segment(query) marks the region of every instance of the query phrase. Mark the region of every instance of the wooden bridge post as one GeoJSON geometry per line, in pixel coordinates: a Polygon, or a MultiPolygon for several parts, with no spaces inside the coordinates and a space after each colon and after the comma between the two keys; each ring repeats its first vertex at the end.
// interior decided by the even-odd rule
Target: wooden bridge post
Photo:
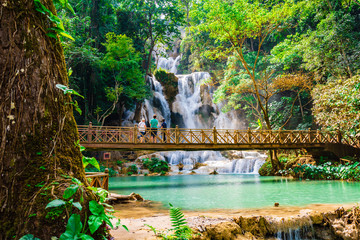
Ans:
{"type": "Polygon", "coordinates": [[[316,137],[318,142],[320,143],[321,141],[321,136],[320,131],[321,130],[317,129],[316,137]]]}
{"type": "Polygon", "coordinates": [[[283,142],[283,136],[281,135],[283,135],[281,126],[279,129],[279,143],[282,144],[283,142]]]}
{"type": "Polygon", "coordinates": [[[132,140],[135,145],[137,143],[138,129],[137,124],[135,124],[133,130],[133,139],[132,140]]]}
{"type": "Polygon", "coordinates": [[[237,144],[238,144],[239,138],[238,134],[239,136],[239,131],[237,130],[235,130],[234,139],[234,143],[237,144]]]}
{"type": "Polygon", "coordinates": [[[213,132],[213,140],[214,144],[217,144],[217,131],[215,126],[214,125],[213,132]]]}
{"type": "Polygon", "coordinates": [[[338,143],[341,143],[342,141],[342,134],[340,130],[338,128],[337,133],[337,139],[338,143]]]}
{"type": "Polygon", "coordinates": [[[178,125],[176,125],[175,132],[175,143],[178,144],[179,144],[179,129],[178,125]]]}
{"type": "Polygon", "coordinates": [[[249,126],[248,131],[248,143],[251,144],[251,130],[249,126]]]}
{"type": "Polygon", "coordinates": [[[103,189],[107,190],[108,192],[109,188],[109,169],[107,168],[106,167],[104,172],[107,176],[106,175],[103,179],[103,189]]]}
{"type": "Polygon", "coordinates": [[[88,142],[90,143],[92,139],[92,129],[91,131],[92,127],[92,122],[89,122],[88,130],[87,141],[88,142]]]}
{"type": "Polygon", "coordinates": [[[312,143],[311,128],[308,128],[309,139],[309,143],[312,143]]]}

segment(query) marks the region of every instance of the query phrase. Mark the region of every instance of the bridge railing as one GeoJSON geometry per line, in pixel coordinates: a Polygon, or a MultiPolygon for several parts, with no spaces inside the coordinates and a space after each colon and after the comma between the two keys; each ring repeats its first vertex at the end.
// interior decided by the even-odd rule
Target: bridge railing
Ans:
{"type": "Polygon", "coordinates": [[[340,132],[336,132],[313,130],[251,130],[215,129],[191,129],[179,128],[153,129],[149,128],[144,132],[140,132],[137,126],[131,127],[122,127],[90,126],[78,126],[80,142],[93,143],[124,143],[141,144],[145,143],[180,144],[265,144],[304,144],[327,143],[341,143],[360,148],[360,142],[359,138],[351,136],[343,136],[340,132]]]}

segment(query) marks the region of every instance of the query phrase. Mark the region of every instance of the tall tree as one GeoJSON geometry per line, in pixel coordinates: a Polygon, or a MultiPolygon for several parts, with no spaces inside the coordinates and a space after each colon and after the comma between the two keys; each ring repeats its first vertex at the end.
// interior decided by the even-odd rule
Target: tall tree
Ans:
{"type": "Polygon", "coordinates": [[[184,22],[182,11],[177,6],[178,0],[151,0],[153,1],[143,0],[136,1],[128,0],[123,0],[123,8],[138,14],[137,16],[141,18],[141,21],[138,20],[139,26],[142,30],[141,32],[144,45],[144,66],[147,75],[151,74],[151,70],[152,56],[155,46],[161,47],[161,45],[166,46],[166,45],[170,46],[173,40],[181,34],[179,28],[184,22]]]}
{"type": "Polygon", "coordinates": [[[63,52],[59,39],[49,28],[53,28],[57,24],[46,16],[56,15],[52,1],[43,1],[41,6],[39,1],[27,0],[20,1],[8,0],[1,2],[0,9],[1,17],[0,37],[1,41],[0,56],[1,75],[0,84],[0,113],[2,117],[0,125],[0,215],[0,239],[17,239],[25,234],[30,233],[41,239],[48,239],[52,236],[58,236],[65,228],[63,219],[52,220],[46,217],[45,207],[50,198],[60,196],[62,191],[71,183],[62,175],[70,175],[84,181],[84,175],[79,148],[74,144],[78,141],[77,127],[73,116],[70,96],[66,95],[56,87],[56,83],[66,85],[68,81],[63,52]],[[37,3],[37,8],[45,8],[52,12],[45,15],[36,10],[34,3],[37,3]]]}
{"type": "Polygon", "coordinates": [[[108,100],[112,102],[112,105],[102,114],[101,121],[103,126],[106,117],[108,116],[117,108],[120,124],[121,124],[123,112],[126,106],[128,108],[136,101],[141,102],[146,97],[147,89],[142,73],[140,54],[133,49],[133,44],[131,39],[124,35],[116,35],[113,33],[108,33],[106,36],[107,40],[105,46],[107,51],[101,63],[104,71],[105,79],[108,79],[107,96],[108,100]]]}
{"type": "MultiPolygon", "coordinates": [[[[243,93],[250,93],[254,98],[256,107],[259,111],[261,118],[267,129],[272,129],[269,111],[269,100],[273,94],[269,87],[274,73],[271,69],[262,67],[259,61],[266,59],[266,53],[263,49],[263,45],[270,35],[285,28],[284,24],[291,13],[291,4],[284,2],[271,4],[267,2],[242,0],[204,0],[198,2],[194,8],[193,14],[195,18],[203,19],[201,24],[198,25],[199,30],[210,32],[210,37],[214,38],[218,42],[224,45],[215,50],[215,53],[221,55],[234,53],[234,57],[241,63],[243,71],[238,74],[241,74],[240,79],[231,90],[226,92],[230,97],[239,96],[243,93]],[[248,42],[252,43],[250,47],[246,46],[248,42]],[[230,47],[225,48],[225,44],[230,44],[230,47]]],[[[276,171],[282,168],[281,164],[274,155],[270,153],[273,170],[276,171]]]]}

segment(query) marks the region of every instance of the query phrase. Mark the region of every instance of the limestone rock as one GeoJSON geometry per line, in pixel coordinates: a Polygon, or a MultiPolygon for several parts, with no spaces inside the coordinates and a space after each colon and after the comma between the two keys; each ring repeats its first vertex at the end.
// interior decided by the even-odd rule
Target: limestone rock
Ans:
{"type": "Polygon", "coordinates": [[[240,226],[233,222],[223,222],[215,225],[210,225],[205,227],[205,231],[199,236],[197,236],[193,239],[203,240],[207,239],[216,240],[233,240],[238,239],[237,236],[241,234],[241,230],[240,226]]]}
{"type": "Polygon", "coordinates": [[[237,219],[234,219],[235,221],[240,227],[243,231],[249,232],[255,236],[257,237],[261,237],[263,238],[267,236],[274,235],[274,231],[273,231],[269,222],[263,217],[262,216],[258,217],[251,217],[245,218],[241,216],[237,219]]]}
{"type": "Polygon", "coordinates": [[[324,218],[322,213],[316,212],[311,212],[309,216],[313,224],[319,224],[323,223],[324,218]]]}

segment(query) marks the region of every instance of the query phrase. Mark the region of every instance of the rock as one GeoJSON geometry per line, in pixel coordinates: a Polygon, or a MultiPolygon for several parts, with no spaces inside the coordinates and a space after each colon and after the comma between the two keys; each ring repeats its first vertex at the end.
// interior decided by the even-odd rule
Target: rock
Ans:
{"type": "Polygon", "coordinates": [[[208,239],[225,240],[233,240],[238,239],[237,236],[241,234],[241,230],[240,226],[233,222],[223,222],[215,225],[210,225],[206,226],[204,230],[200,235],[201,236],[195,236],[194,240],[195,239],[202,240],[208,239]]]}
{"type": "Polygon", "coordinates": [[[279,203],[277,201],[275,204],[274,202],[274,207],[279,207],[279,203]]]}
{"type": "Polygon", "coordinates": [[[309,216],[313,224],[322,224],[324,219],[323,214],[318,212],[311,212],[309,216]]]}
{"type": "Polygon", "coordinates": [[[263,238],[267,236],[271,236],[275,234],[275,233],[272,229],[270,223],[263,217],[262,216],[258,217],[251,217],[245,218],[241,216],[237,219],[233,219],[240,227],[243,231],[249,232],[255,236],[257,237],[261,237],[263,238]]]}

